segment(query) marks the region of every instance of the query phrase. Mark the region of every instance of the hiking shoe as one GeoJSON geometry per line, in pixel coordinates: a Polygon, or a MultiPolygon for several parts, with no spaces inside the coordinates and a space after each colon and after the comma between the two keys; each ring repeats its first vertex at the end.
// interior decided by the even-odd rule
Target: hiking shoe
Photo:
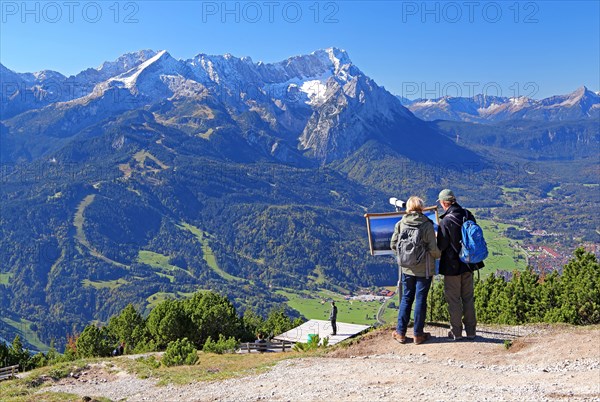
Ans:
{"type": "Polygon", "coordinates": [[[469,340],[473,340],[476,339],[476,335],[468,335],[465,337],[469,340]]]}
{"type": "Polygon", "coordinates": [[[455,341],[461,340],[463,339],[462,335],[457,336],[451,331],[449,331],[448,334],[448,338],[455,341]]]}
{"type": "Polygon", "coordinates": [[[393,331],[392,336],[395,340],[402,344],[405,344],[406,342],[406,336],[403,334],[398,333],[397,331],[393,331]]]}
{"type": "Polygon", "coordinates": [[[431,338],[431,334],[428,332],[424,332],[423,334],[419,335],[415,335],[414,340],[414,342],[416,345],[421,344],[431,338]]]}

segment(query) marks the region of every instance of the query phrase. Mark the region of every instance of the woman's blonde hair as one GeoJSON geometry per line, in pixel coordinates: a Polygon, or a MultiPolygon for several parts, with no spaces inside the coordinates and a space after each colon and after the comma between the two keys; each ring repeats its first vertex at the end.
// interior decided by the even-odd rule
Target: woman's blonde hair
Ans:
{"type": "Polygon", "coordinates": [[[416,196],[412,196],[407,200],[406,205],[406,211],[410,213],[411,212],[417,212],[422,213],[424,208],[424,201],[420,198],[416,196]]]}

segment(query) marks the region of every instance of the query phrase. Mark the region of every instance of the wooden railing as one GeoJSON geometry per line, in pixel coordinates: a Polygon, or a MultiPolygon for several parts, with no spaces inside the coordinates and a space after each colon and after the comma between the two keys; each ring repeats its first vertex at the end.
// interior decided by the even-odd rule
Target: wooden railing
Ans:
{"type": "Polygon", "coordinates": [[[240,344],[240,350],[245,351],[249,353],[253,351],[262,352],[274,351],[281,349],[284,353],[286,350],[291,350],[293,343],[285,341],[281,342],[265,342],[261,343],[249,342],[240,344]]]}
{"type": "Polygon", "coordinates": [[[19,369],[18,371],[19,365],[12,365],[14,366],[3,367],[5,368],[0,368],[0,380],[15,378],[19,371],[19,369]]]}

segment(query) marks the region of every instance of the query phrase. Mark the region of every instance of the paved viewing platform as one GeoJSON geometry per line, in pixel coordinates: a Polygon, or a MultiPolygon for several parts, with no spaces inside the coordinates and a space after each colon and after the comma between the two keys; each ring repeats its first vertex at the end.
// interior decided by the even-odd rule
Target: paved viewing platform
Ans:
{"type": "Polygon", "coordinates": [[[273,338],[274,340],[281,341],[300,342],[304,343],[308,342],[309,334],[316,334],[322,339],[329,336],[329,345],[334,345],[367,330],[371,326],[365,325],[353,324],[341,322],[337,322],[337,334],[334,336],[331,335],[332,331],[331,322],[324,320],[313,320],[308,321],[297,327],[273,338]]]}

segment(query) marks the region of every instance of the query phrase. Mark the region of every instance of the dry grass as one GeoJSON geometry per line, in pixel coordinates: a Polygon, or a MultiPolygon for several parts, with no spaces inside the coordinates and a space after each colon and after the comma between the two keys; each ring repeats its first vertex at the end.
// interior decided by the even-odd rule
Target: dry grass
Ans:
{"type": "Polygon", "coordinates": [[[173,384],[183,385],[199,381],[209,381],[249,375],[263,372],[279,361],[306,355],[295,352],[276,353],[226,354],[222,355],[200,352],[198,364],[191,366],[182,366],[170,367],[158,366],[156,359],[152,356],[135,359],[122,358],[114,362],[117,366],[142,378],[159,378],[158,385],[173,384]]]}

